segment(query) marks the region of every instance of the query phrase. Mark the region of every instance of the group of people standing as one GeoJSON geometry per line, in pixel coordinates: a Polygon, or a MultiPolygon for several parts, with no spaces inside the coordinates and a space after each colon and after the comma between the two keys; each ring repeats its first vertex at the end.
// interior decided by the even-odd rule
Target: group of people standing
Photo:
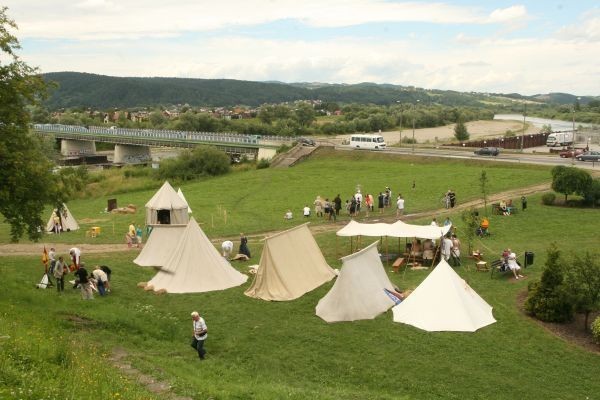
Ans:
{"type": "Polygon", "coordinates": [[[93,299],[93,285],[102,297],[110,290],[110,281],[111,269],[104,265],[95,267],[90,275],[81,259],[81,250],[76,247],[69,249],[70,265],[66,262],[63,256],[58,256],[54,247],[51,247],[48,253],[49,268],[47,274],[51,286],[53,284],[49,277],[52,276],[56,279],[56,288],[59,293],[64,292],[64,282],[65,278],[69,273],[73,272],[76,278],[74,288],[80,287],[82,299],[93,299]]]}
{"type": "Polygon", "coordinates": [[[456,194],[453,189],[448,189],[448,190],[444,195],[442,198],[442,202],[443,202],[446,209],[454,208],[456,204],[456,194]]]}

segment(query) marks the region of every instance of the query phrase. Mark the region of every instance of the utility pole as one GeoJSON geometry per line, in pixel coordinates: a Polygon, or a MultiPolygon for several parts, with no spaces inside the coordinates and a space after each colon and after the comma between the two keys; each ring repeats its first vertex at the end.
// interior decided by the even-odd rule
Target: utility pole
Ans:
{"type": "Polygon", "coordinates": [[[416,100],[416,103],[413,103],[413,121],[412,128],[412,151],[414,154],[415,148],[415,121],[416,115],[415,104],[418,104],[420,100],[416,100]]]}

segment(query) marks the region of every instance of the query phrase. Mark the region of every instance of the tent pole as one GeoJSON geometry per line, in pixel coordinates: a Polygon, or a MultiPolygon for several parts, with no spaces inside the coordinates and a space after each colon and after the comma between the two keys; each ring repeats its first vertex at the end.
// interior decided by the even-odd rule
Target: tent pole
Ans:
{"type": "Polygon", "coordinates": [[[389,267],[389,249],[388,236],[386,236],[386,267],[390,268],[389,267]]]}

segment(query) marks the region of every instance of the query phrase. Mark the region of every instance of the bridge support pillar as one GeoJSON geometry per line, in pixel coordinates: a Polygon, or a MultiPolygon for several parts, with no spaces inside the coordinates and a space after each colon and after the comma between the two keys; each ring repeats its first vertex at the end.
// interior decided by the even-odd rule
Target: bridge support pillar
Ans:
{"type": "Polygon", "coordinates": [[[262,147],[258,149],[257,161],[258,160],[262,159],[271,160],[276,154],[276,149],[268,148],[262,148],[262,147]]]}
{"type": "Polygon", "coordinates": [[[95,141],[85,141],[75,140],[61,139],[61,156],[74,156],[95,155],[96,151],[95,141]]]}
{"type": "Polygon", "coordinates": [[[124,164],[145,163],[151,161],[151,154],[150,147],[147,146],[133,145],[116,144],[114,150],[114,154],[113,163],[124,164]]]}

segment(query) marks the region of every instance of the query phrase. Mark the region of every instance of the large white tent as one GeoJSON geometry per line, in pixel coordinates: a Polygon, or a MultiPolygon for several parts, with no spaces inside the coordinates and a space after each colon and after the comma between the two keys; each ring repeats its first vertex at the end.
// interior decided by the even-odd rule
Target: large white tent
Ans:
{"type": "Polygon", "coordinates": [[[57,216],[59,217],[59,223],[61,228],[61,232],[78,230],[79,226],[76,220],[71,213],[67,206],[63,202],[60,212],[56,209],[54,209],[48,221],[46,229],[47,232],[51,232],[54,231],[54,217],[57,216]]]}
{"type": "Polygon", "coordinates": [[[396,237],[403,237],[407,238],[414,237],[425,239],[438,239],[442,236],[446,235],[451,228],[451,225],[442,226],[440,227],[429,225],[417,225],[407,224],[401,221],[398,221],[392,224],[382,223],[376,223],[372,224],[364,223],[360,223],[352,220],[335,234],[338,236],[356,236],[379,237],[383,236],[396,237]]]}
{"type": "Polygon", "coordinates": [[[267,300],[283,301],[295,299],[334,278],[335,272],[328,265],[309,229],[307,223],[296,227],[276,234],[270,237],[266,238],[257,273],[251,287],[245,292],[246,296],[267,300]]]}
{"type": "Polygon", "coordinates": [[[167,180],[155,194],[146,204],[146,225],[165,224],[184,225],[188,223],[189,219],[187,202],[177,195],[177,193],[167,180]]]}
{"type": "Polygon", "coordinates": [[[388,277],[381,262],[377,248],[377,242],[375,242],[358,252],[342,258],[343,265],[334,285],[328,293],[321,299],[316,307],[316,315],[328,322],[350,321],[366,319],[372,319],[391,308],[395,303],[384,290],[395,291],[388,277]]]}
{"type": "Polygon", "coordinates": [[[188,203],[188,210],[187,208],[188,213],[192,213],[192,210],[189,206],[189,204],[186,199],[181,189],[182,188],[178,188],[177,194],[187,205],[188,203]]]}
{"type": "Polygon", "coordinates": [[[148,283],[155,291],[165,290],[169,293],[193,293],[220,290],[241,285],[247,281],[247,276],[234,269],[226,259],[221,256],[197,223],[194,218],[191,218],[182,234],[178,244],[173,250],[165,264],[160,268],[158,272],[148,283]]]}
{"type": "Polygon", "coordinates": [[[169,259],[174,249],[179,242],[186,227],[185,225],[157,225],[154,226],[148,239],[138,256],[133,262],[140,266],[152,266],[161,267],[165,265],[169,259]]]}
{"type": "Polygon", "coordinates": [[[420,285],[401,303],[392,308],[394,322],[405,323],[427,331],[464,331],[471,332],[496,322],[492,314],[492,307],[483,300],[449,265],[443,258],[436,267],[420,285]]]}

